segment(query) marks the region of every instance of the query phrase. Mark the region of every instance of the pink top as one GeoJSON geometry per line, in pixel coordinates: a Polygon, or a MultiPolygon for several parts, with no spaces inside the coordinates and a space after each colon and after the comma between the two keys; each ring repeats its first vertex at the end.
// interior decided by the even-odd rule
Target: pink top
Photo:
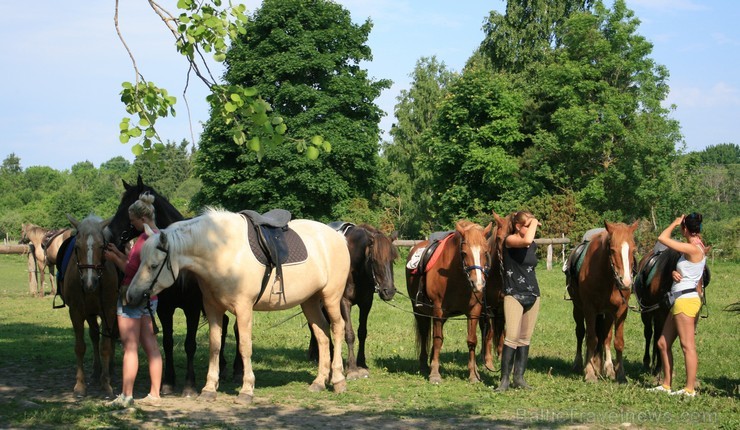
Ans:
{"type": "MultiPolygon", "coordinates": [[[[141,250],[145,242],[148,237],[146,233],[142,232],[136,241],[130,252],[124,272],[124,277],[122,283],[125,286],[130,284],[140,265],[141,261],[141,250]]],[[[157,298],[156,296],[152,296],[149,300],[153,300],[157,298]]]]}

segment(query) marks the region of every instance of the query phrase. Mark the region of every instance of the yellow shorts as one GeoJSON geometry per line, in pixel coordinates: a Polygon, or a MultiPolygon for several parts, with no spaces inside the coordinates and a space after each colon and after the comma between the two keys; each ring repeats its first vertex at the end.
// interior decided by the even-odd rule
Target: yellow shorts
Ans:
{"type": "Polygon", "coordinates": [[[676,299],[671,311],[673,315],[677,315],[683,313],[688,316],[694,318],[698,315],[702,305],[701,298],[697,297],[690,297],[688,298],[680,298],[676,299]]]}

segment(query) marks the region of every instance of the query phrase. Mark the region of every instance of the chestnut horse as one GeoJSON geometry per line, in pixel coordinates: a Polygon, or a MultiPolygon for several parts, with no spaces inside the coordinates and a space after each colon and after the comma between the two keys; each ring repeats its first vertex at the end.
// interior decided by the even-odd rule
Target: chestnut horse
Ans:
{"type": "Polygon", "coordinates": [[[72,235],[72,230],[68,228],[54,230],[43,228],[34,224],[28,223],[23,223],[22,227],[20,243],[29,244],[30,255],[29,256],[29,281],[30,295],[42,297],[45,295],[44,287],[45,277],[47,267],[49,272],[49,279],[52,295],[56,294],[55,272],[57,263],[57,252],[62,243],[72,235]],[[32,273],[35,273],[35,279],[32,278],[32,273]]]}
{"type": "Polygon", "coordinates": [[[626,382],[623,359],[624,340],[623,333],[631,291],[636,245],[633,237],[639,223],[635,222],[630,226],[622,223],[613,223],[605,222],[605,229],[593,236],[586,247],[582,258],[571,256],[568,261],[573,261],[576,265],[568,287],[573,303],[573,317],[576,324],[576,354],[573,367],[575,371],[583,370],[586,381],[592,382],[597,380],[598,376],[603,374],[620,382],[626,382]],[[614,330],[614,345],[616,352],[616,367],[612,361],[611,354],[612,326],[614,330]],[[585,365],[583,366],[582,345],[585,334],[587,347],[585,365]]]}
{"type": "Polygon", "coordinates": [[[503,289],[504,278],[503,259],[503,244],[509,224],[509,217],[503,218],[493,211],[494,222],[492,231],[488,240],[489,251],[491,256],[491,269],[486,279],[485,296],[485,305],[484,318],[480,319],[481,333],[484,339],[482,351],[483,360],[487,369],[491,371],[495,370],[493,363],[493,349],[495,345],[497,357],[501,356],[504,340],[504,331],[505,323],[503,307],[504,294],[503,289]]]}
{"type": "Polygon", "coordinates": [[[311,391],[323,390],[330,378],[335,392],[343,392],[346,388],[341,351],[344,329],[340,306],[350,268],[350,258],[345,238],[327,225],[312,220],[291,220],[283,231],[288,241],[276,246],[285,262],[276,267],[263,264],[255,240],[259,241],[254,224],[241,214],[212,209],[197,217],[175,223],[155,234],[147,225],[144,230],[150,235],[141,250],[141,264],[127,291],[127,299],[133,304],[139,303],[147,296],[158,294],[174,284],[181,270],[187,270],[197,276],[209,325],[210,358],[206,384],[199,397],[206,400],[215,399],[218,386],[222,328],[224,312],[228,311],[236,316],[240,337],[238,346],[243,359],[244,373],[242,386],[236,401],[249,404],[253,398],[255,378],[251,364],[253,312],[283,310],[300,305],[319,342],[319,357],[318,374],[310,387],[311,391]],[[329,354],[328,324],[321,311],[322,303],[330,318],[334,344],[333,358],[329,354]]]}
{"type": "Polygon", "coordinates": [[[409,253],[406,268],[407,291],[411,299],[414,312],[417,344],[420,350],[419,361],[421,373],[429,373],[429,381],[436,384],[442,381],[440,373],[440,354],[443,344],[443,325],[451,317],[459,315],[467,315],[467,342],[469,350],[468,365],[470,382],[480,381],[476,363],[477,329],[483,310],[484,292],[490,257],[486,236],[490,233],[492,226],[483,227],[467,220],[457,221],[455,230],[440,241],[435,254],[429,262],[423,257],[416,268],[412,268],[415,256],[419,255],[433,243],[428,240],[421,242],[414,246],[409,253]],[[429,352],[430,334],[434,337],[430,356],[429,352]],[[426,361],[430,361],[431,369],[426,361]]]}
{"type": "MultiPolygon", "coordinates": [[[[633,291],[638,303],[644,330],[645,348],[643,359],[644,368],[650,370],[653,375],[658,375],[661,369],[661,363],[657,343],[670,310],[663,300],[673,284],[672,272],[676,269],[676,265],[680,257],[680,253],[667,247],[659,242],[651,251],[641,259],[633,287],[633,291]]],[[[703,296],[703,288],[709,284],[710,278],[709,266],[705,266],[703,276],[699,284],[699,291],[703,296]]]]}
{"type": "MultiPolygon", "coordinates": [[[[345,235],[350,255],[351,267],[341,304],[342,316],[345,322],[345,339],[348,349],[346,368],[346,376],[350,380],[369,376],[365,353],[368,319],[375,293],[384,301],[392,300],[396,292],[394,281],[393,265],[398,256],[398,251],[392,242],[398,237],[395,233],[389,237],[375,227],[367,224],[355,225],[351,223],[336,222],[328,225],[345,235]],[[357,355],[355,355],[355,333],[352,325],[351,310],[355,304],[359,309],[358,346],[357,355]]],[[[312,331],[309,347],[309,358],[318,360],[318,346],[312,331]]]]}
{"type": "Polygon", "coordinates": [[[74,394],[79,397],[85,396],[87,392],[83,365],[86,346],[84,335],[84,326],[87,321],[93,349],[93,379],[99,379],[103,390],[109,397],[113,394],[110,382],[117,331],[116,305],[118,296],[118,278],[117,271],[113,263],[104,260],[103,253],[105,246],[103,230],[110,220],[102,220],[99,216],[91,215],[78,222],[74,217],[67,215],[70,222],[77,230],[74,240],[74,248],[65,269],[61,291],[68,309],[75,337],[76,369],[76,383],[74,387],[74,394]]]}

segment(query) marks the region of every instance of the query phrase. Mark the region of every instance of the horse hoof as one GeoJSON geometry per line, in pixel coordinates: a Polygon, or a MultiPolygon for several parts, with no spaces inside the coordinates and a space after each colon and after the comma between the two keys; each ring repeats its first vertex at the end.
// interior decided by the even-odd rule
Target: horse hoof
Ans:
{"type": "Polygon", "coordinates": [[[182,396],[188,398],[196,397],[197,395],[197,391],[192,387],[186,387],[183,389],[182,396]]]}
{"type": "Polygon", "coordinates": [[[174,393],[174,386],[171,384],[162,384],[160,391],[160,394],[163,395],[170,395],[174,393]]]}
{"type": "Polygon", "coordinates": [[[320,392],[325,390],[325,385],[314,382],[310,385],[309,390],[311,392],[320,392]]]}
{"type": "Polygon", "coordinates": [[[244,405],[248,405],[252,403],[253,401],[253,396],[245,393],[238,393],[240,394],[236,397],[235,402],[237,404],[244,405]]]}
{"type": "Polygon", "coordinates": [[[202,391],[200,395],[198,396],[198,400],[211,402],[216,400],[217,394],[215,391],[202,391]]]}
{"type": "Polygon", "coordinates": [[[598,378],[593,374],[586,374],[584,378],[585,381],[590,383],[594,383],[598,381],[598,378]]]}
{"type": "Polygon", "coordinates": [[[356,380],[361,378],[360,373],[359,375],[359,370],[353,370],[347,372],[346,377],[347,380],[356,380]]]}
{"type": "Polygon", "coordinates": [[[333,391],[336,393],[343,393],[345,392],[347,387],[346,380],[343,380],[339,382],[334,384],[333,385],[333,391]]]}
{"type": "Polygon", "coordinates": [[[435,375],[429,377],[429,382],[432,384],[439,384],[443,381],[442,380],[441,376],[437,375],[435,375]]]}

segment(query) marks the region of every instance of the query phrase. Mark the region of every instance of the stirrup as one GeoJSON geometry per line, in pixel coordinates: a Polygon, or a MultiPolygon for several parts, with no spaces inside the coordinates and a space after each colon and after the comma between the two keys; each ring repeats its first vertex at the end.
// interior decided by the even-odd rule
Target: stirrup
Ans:
{"type": "Polygon", "coordinates": [[[423,307],[428,301],[428,299],[423,289],[421,287],[417,292],[414,303],[414,307],[423,307]]]}

